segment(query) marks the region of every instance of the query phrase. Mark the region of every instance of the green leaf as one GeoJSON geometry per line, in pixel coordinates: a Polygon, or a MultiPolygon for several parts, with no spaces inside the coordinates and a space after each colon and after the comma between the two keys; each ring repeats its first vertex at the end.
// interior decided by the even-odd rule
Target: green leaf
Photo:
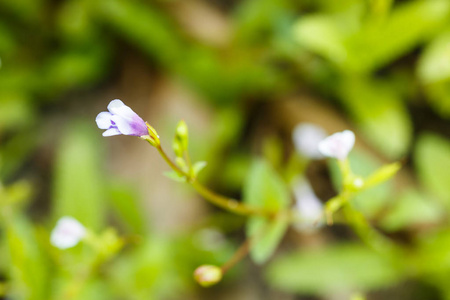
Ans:
{"type": "Polygon", "coordinates": [[[95,230],[101,228],[105,222],[105,202],[104,175],[100,171],[100,164],[101,158],[99,141],[101,140],[101,136],[91,123],[87,124],[83,123],[74,123],[65,134],[57,153],[56,168],[54,173],[53,216],[56,220],[65,215],[71,216],[77,219],[86,226],[95,230]]]}
{"type": "Polygon", "coordinates": [[[116,213],[122,220],[124,225],[133,233],[138,234],[143,234],[146,230],[146,224],[144,220],[144,211],[139,203],[136,191],[131,187],[119,183],[115,183],[110,185],[110,199],[114,209],[116,213]]]}
{"type": "Polygon", "coordinates": [[[423,274],[447,274],[450,267],[450,246],[450,232],[448,228],[440,229],[433,232],[425,232],[420,238],[417,244],[416,257],[416,267],[423,274]]]}
{"type": "Polygon", "coordinates": [[[294,34],[297,40],[300,44],[338,64],[345,60],[347,53],[343,41],[343,35],[337,27],[334,19],[325,15],[314,15],[301,18],[296,24],[294,28],[294,34]]]}
{"type": "MultiPolygon", "coordinates": [[[[289,194],[286,186],[282,180],[268,164],[261,160],[257,160],[252,165],[247,177],[244,188],[244,202],[251,206],[264,208],[270,211],[282,211],[288,207],[290,200],[289,194]]],[[[249,217],[247,224],[247,234],[250,239],[253,239],[250,254],[253,260],[257,263],[263,263],[268,260],[276,249],[284,234],[288,225],[288,220],[282,213],[272,220],[258,216],[249,217]]]]}
{"type": "Polygon", "coordinates": [[[165,172],[163,174],[170,179],[171,179],[177,182],[186,182],[186,178],[185,177],[181,175],[177,172],[173,170],[165,172]]]}
{"type": "Polygon", "coordinates": [[[373,81],[368,78],[356,77],[349,78],[344,80],[340,88],[340,92],[343,103],[353,118],[365,138],[383,154],[392,159],[396,159],[406,154],[411,141],[412,131],[412,124],[407,110],[399,95],[387,82],[373,81]]]}
{"type": "Polygon", "coordinates": [[[38,246],[39,245],[32,225],[23,215],[15,215],[8,219],[6,231],[6,235],[9,251],[9,255],[12,279],[11,284],[11,294],[19,298],[32,300],[49,299],[49,271],[47,258],[38,246]]]}
{"type": "Polygon", "coordinates": [[[273,220],[269,221],[263,217],[253,217],[248,220],[247,227],[247,235],[255,240],[251,245],[251,250],[250,254],[252,258],[256,263],[261,264],[267,261],[275,251],[283,236],[289,224],[289,220],[286,214],[280,214],[273,220]]]}
{"type": "Polygon", "coordinates": [[[400,162],[393,162],[395,163],[388,164],[381,167],[368,177],[365,181],[364,186],[365,188],[369,188],[380,184],[390,179],[394,176],[395,176],[402,166],[400,162]]]}
{"type": "Polygon", "coordinates": [[[309,50],[323,56],[347,72],[358,73],[368,73],[381,67],[404,55],[431,37],[446,25],[450,8],[449,2],[445,0],[430,0],[426,1],[412,1],[398,5],[383,19],[375,23],[373,18],[366,18],[364,5],[359,0],[358,4],[346,6],[335,14],[320,14],[304,16],[297,22],[294,33],[298,42],[309,50]]]}
{"type": "MultiPolygon", "coordinates": [[[[153,236],[151,239],[146,237],[141,244],[114,260],[111,267],[111,279],[109,283],[112,289],[116,291],[116,296],[125,299],[130,298],[130,291],[134,292],[132,299],[166,299],[173,295],[176,298],[182,287],[182,280],[185,278],[181,278],[177,268],[180,262],[174,261],[173,255],[174,249],[173,245],[166,239],[153,236]]],[[[191,276],[189,280],[193,280],[191,276]]]]}
{"type": "Polygon", "coordinates": [[[446,79],[450,79],[450,31],[447,31],[438,37],[429,44],[421,56],[417,66],[417,73],[420,80],[425,84],[446,79]]]}
{"type": "Polygon", "coordinates": [[[422,83],[429,102],[432,108],[438,113],[447,118],[450,116],[450,32],[448,29],[429,44],[419,59],[417,69],[417,74],[422,83]]]}
{"type": "Polygon", "coordinates": [[[415,190],[407,190],[397,197],[395,201],[380,222],[383,229],[390,231],[394,231],[411,226],[418,226],[422,224],[432,224],[440,221],[444,214],[444,212],[438,203],[432,201],[432,199],[428,199],[415,190]]]}
{"type": "Polygon", "coordinates": [[[450,142],[440,136],[432,134],[422,134],[419,138],[417,142],[414,154],[414,158],[415,164],[418,170],[418,175],[422,183],[429,191],[442,200],[450,210],[450,142]]]}
{"type": "Polygon", "coordinates": [[[207,166],[207,162],[205,161],[199,161],[195,163],[194,163],[192,167],[194,177],[198,177],[197,176],[200,172],[201,171],[207,166]]]}
{"type": "Polygon", "coordinates": [[[389,264],[388,260],[369,249],[357,244],[344,244],[321,249],[310,249],[286,255],[277,259],[269,265],[266,275],[269,283],[276,288],[284,291],[302,294],[327,295],[354,290],[362,291],[373,290],[388,286],[394,284],[399,278],[399,271],[389,264]]]}

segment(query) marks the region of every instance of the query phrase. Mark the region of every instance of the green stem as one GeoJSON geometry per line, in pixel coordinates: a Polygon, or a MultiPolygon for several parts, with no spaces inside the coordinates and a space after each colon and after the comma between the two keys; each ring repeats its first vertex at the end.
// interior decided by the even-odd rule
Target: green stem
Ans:
{"type": "Polygon", "coordinates": [[[216,193],[212,191],[200,183],[194,178],[179,168],[167,155],[159,144],[156,148],[160,154],[170,167],[181,176],[185,177],[187,181],[191,184],[194,189],[208,201],[213,204],[224,209],[237,214],[246,215],[258,215],[270,217],[276,213],[270,211],[248,206],[234,199],[223,196],[216,193]]]}
{"type": "Polygon", "coordinates": [[[396,258],[401,249],[392,241],[373,228],[362,213],[356,210],[352,207],[350,201],[344,204],[343,208],[344,215],[347,221],[350,226],[360,238],[363,242],[376,251],[386,256],[396,258]]]}
{"type": "Polygon", "coordinates": [[[225,274],[226,272],[240,261],[249,253],[251,244],[251,240],[247,239],[239,248],[235,253],[232,258],[228,261],[221,267],[222,271],[222,274],[225,274]]]}

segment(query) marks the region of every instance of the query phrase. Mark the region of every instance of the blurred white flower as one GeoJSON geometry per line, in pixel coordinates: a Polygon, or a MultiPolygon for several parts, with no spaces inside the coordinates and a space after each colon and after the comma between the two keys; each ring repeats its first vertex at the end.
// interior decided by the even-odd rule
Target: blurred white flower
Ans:
{"type": "Polygon", "coordinates": [[[296,204],[296,209],[301,221],[295,224],[295,226],[298,230],[305,231],[312,230],[322,225],[323,223],[322,216],[323,218],[323,206],[322,202],[318,199],[309,183],[304,179],[301,178],[295,181],[294,188],[293,187],[296,204]]]}
{"type": "Polygon", "coordinates": [[[354,145],[355,141],[355,134],[349,130],[344,131],[335,133],[321,141],[318,146],[319,151],[325,156],[339,159],[340,160],[345,160],[352,149],[354,145]]]}
{"type": "Polygon", "coordinates": [[[52,231],[50,239],[52,245],[56,247],[61,249],[65,249],[73,247],[77,245],[81,239],[83,239],[86,234],[86,230],[84,226],[78,221],[72,217],[66,216],[59,219],[55,227],[52,231]]]}
{"type": "Polygon", "coordinates": [[[323,156],[318,149],[318,145],[322,140],[326,138],[327,134],[321,127],[311,123],[300,123],[293,128],[292,136],[293,142],[296,149],[299,153],[308,158],[313,159],[319,159],[323,158],[323,156]]]}

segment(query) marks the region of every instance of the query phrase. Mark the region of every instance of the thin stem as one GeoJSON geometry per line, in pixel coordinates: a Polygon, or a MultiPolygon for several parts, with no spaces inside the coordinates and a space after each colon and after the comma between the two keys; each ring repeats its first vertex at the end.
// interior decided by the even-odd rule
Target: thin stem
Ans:
{"type": "Polygon", "coordinates": [[[225,263],[221,268],[223,274],[224,274],[231,268],[244,258],[249,252],[250,250],[251,240],[247,239],[239,248],[235,253],[230,260],[225,263]]]}
{"type": "Polygon", "coordinates": [[[190,173],[192,174],[193,173],[191,160],[190,157],[188,149],[187,151],[186,149],[185,154],[186,162],[190,173]]]}
{"type": "Polygon", "coordinates": [[[246,215],[258,215],[271,217],[276,213],[265,210],[248,206],[234,199],[223,196],[216,193],[212,191],[197,181],[197,179],[191,176],[187,173],[180,169],[167,155],[160,145],[156,146],[158,151],[171,168],[181,176],[185,177],[187,181],[191,184],[194,189],[208,201],[213,204],[224,209],[237,214],[246,215]]]}
{"type": "Polygon", "coordinates": [[[177,166],[167,155],[160,145],[156,146],[155,147],[166,162],[172,169],[180,175],[185,177],[188,179],[190,178],[189,174],[186,173],[177,166]]]}
{"type": "Polygon", "coordinates": [[[376,251],[383,254],[390,256],[398,252],[399,248],[388,238],[383,235],[373,228],[362,214],[354,209],[353,208],[350,203],[346,203],[343,208],[344,215],[347,220],[349,224],[360,238],[364,242],[376,251]]]}

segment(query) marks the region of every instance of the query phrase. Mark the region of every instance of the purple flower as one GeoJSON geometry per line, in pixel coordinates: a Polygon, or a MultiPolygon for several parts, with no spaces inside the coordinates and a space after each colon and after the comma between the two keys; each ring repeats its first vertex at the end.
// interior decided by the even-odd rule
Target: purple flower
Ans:
{"type": "Polygon", "coordinates": [[[102,112],[97,115],[96,120],[97,126],[101,129],[107,129],[103,132],[103,136],[111,136],[123,134],[123,135],[140,136],[138,137],[149,135],[148,129],[146,124],[142,118],[138,115],[130,108],[124,104],[121,100],[115,99],[110,102],[107,108],[108,108],[109,112],[102,112]]]}

